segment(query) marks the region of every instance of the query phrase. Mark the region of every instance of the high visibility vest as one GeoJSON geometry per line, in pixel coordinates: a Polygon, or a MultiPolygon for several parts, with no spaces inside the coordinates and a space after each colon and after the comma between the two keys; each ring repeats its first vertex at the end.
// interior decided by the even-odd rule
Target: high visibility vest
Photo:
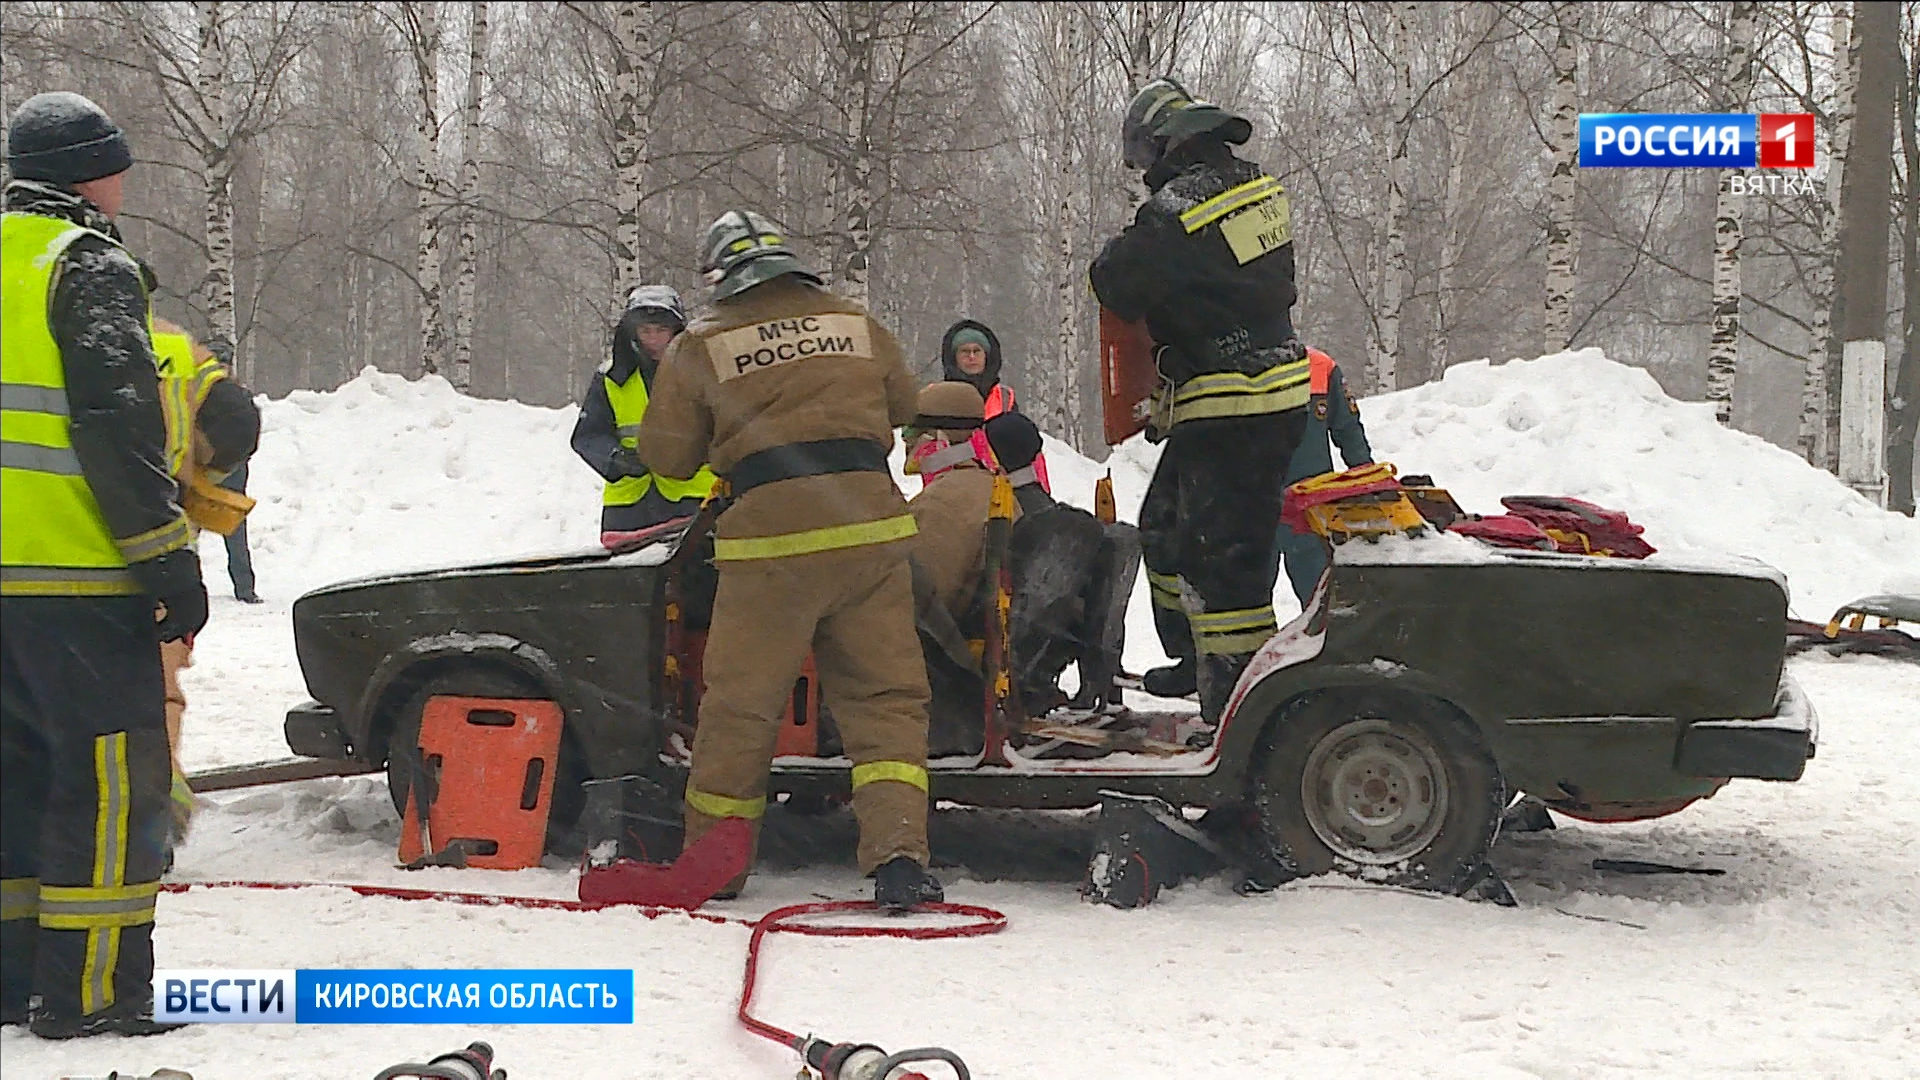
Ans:
{"type": "Polygon", "coordinates": [[[73,449],[63,361],[48,319],[53,270],[66,248],[83,235],[106,236],[55,217],[7,212],[0,227],[0,309],[4,309],[0,350],[0,594],[11,596],[91,596],[139,594],[142,590],[128,570],[128,559],[151,559],[188,543],[186,517],[147,533],[118,542],[107,525],[73,449]]]}
{"type": "MultiPolygon", "coordinates": [[[[681,480],[648,474],[636,477],[625,477],[607,482],[603,494],[603,506],[627,506],[640,502],[650,490],[657,489],[664,498],[676,502],[687,499],[705,499],[717,481],[717,476],[704,464],[691,479],[681,480]]],[[[617,383],[608,375],[601,376],[613,412],[620,445],[629,449],[637,449],[637,440],[649,400],[644,378],[636,371],[625,384],[617,383]]]]}
{"type": "Polygon", "coordinates": [[[152,338],[160,382],[161,400],[167,427],[167,448],[169,473],[177,478],[183,477],[190,461],[196,417],[214,383],[227,376],[223,365],[215,358],[197,359],[193,354],[192,339],[185,333],[153,333],[152,338]]]}
{"type": "Polygon", "coordinates": [[[1003,383],[996,383],[984,400],[983,419],[991,419],[1005,412],[1013,411],[1015,407],[1014,393],[1003,383]]]}

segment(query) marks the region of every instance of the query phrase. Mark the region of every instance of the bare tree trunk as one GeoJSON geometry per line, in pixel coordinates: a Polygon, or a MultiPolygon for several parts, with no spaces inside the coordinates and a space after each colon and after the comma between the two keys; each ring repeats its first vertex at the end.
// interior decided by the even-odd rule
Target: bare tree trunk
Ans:
{"type": "Polygon", "coordinates": [[[872,227],[874,166],[872,149],[873,76],[880,5],[869,1],[846,4],[849,14],[848,53],[842,100],[847,111],[845,158],[841,186],[843,235],[843,259],[836,275],[836,288],[842,295],[863,305],[869,304],[869,272],[873,241],[872,227]]]}
{"type": "MultiPolygon", "coordinates": [[[[262,291],[262,264],[261,251],[264,241],[265,151],[258,138],[235,141],[231,149],[234,165],[232,188],[234,205],[234,289],[237,314],[235,346],[237,369],[235,375],[245,385],[252,386],[260,377],[258,348],[266,344],[256,336],[262,291]]],[[[312,389],[304,381],[295,381],[288,389],[312,389]]],[[[300,373],[288,370],[286,376],[297,380],[300,373]]],[[[272,392],[263,384],[262,392],[272,392]]]]}
{"type": "Polygon", "coordinates": [[[1562,351],[1571,345],[1573,299],[1577,280],[1577,263],[1581,239],[1576,206],[1576,169],[1578,157],[1578,39],[1581,17],[1580,3],[1557,3],[1554,13],[1557,37],[1553,56],[1554,81],[1551,89],[1549,129],[1551,163],[1548,184],[1548,217],[1546,249],[1544,352],[1562,351]]]}
{"type": "Polygon", "coordinates": [[[1378,363],[1372,384],[1376,392],[1390,392],[1397,389],[1401,346],[1401,320],[1404,301],[1409,289],[1409,271],[1405,232],[1409,154],[1412,119],[1412,73],[1408,21],[1415,5],[1398,2],[1392,6],[1389,34],[1389,49],[1394,70],[1394,112],[1388,168],[1385,233],[1380,302],[1378,363]]]}
{"type": "Polygon", "coordinates": [[[205,236],[207,267],[202,287],[211,329],[210,338],[231,349],[238,339],[233,280],[234,269],[232,182],[233,160],[226,105],[226,55],[222,32],[223,6],[218,0],[201,0],[197,5],[199,20],[199,44],[195,74],[196,92],[206,113],[206,137],[201,146],[205,193],[205,236]]]}
{"type": "Polygon", "coordinates": [[[476,240],[477,218],[476,202],[480,177],[479,164],[480,120],[489,28],[487,0],[474,0],[470,4],[470,33],[466,96],[463,103],[461,197],[462,210],[458,241],[460,264],[456,281],[456,323],[451,381],[455,389],[464,393],[470,391],[476,297],[477,267],[476,240]]]}
{"type": "Polygon", "coordinates": [[[1856,490],[1885,506],[1884,442],[1886,351],[1886,308],[1895,98],[1901,94],[1899,32],[1902,11],[1899,4],[1868,4],[1856,9],[1855,35],[1860,47],[1858,109],[1845,182],[1841,253],[1843,262],[1841,310],[1843,409],[1838,447],[1840,478],[1856,490]]]}
{"type": "MultiPolygon", "coordinates": [[[[1728,174],[1722,174],[1717,195],[1711,333],[1707,363],[1707,400],[1712,404],[1717,420],[1724,426],[1732,423],[1732,402],[1737,372],[1742,286],[1740,252],[1743,240],[1744,191],[1735,191],[1728,174]]],[[[1740,112],[1745,110],[1752,82],[1753,61],[1752,52],[1757,5],[1751,0],[1739,0],[1730,7],[1725,76],[1724,112],[1740,112]]]]}
{"type": "MultiPolygon", "coordinates": [[[[1153,3],[1149,0],[1134,0],[1126,4],[1126,17],[1123,23],[1123,31],[1126,35],[1126,87],[1129,98],[1156,75],[1151,69],[1153,58],[1153,32],[1156,21],[1153,3]]],[[[1131,221],[1138,209],[1145,201],[1148,193],[1143,183],[1129,183],[1127,187],[1127,220],[1131,221]]]]}
{"type": "Polygon", "coordinates": [[[411,0],[404,6],[412,29],[412,48],[419,99],[416,175],[418,228],[417,261],[421,370],[423,374],[439,374],[444,360],[445,344],[439,227],[442,202],[438,188],[439,142],[438,85],[440,41],[437,0],[411,0]]]}
{"type": "Polygon", "coordinates": [[[618,111],[614,121],[615,163],[620,183],[615,193],[616,220],[614,242],[616,296],[624,297],[629,289],[641,284],[640,210],[646,170],[647,145],[651,131],[651,107],[644,97],[649,82],[650,35],[654,18],[654,4],[623,1],[615,6],[615,26],[619,44],[615,57],[614,90],[618,111]]]}
{"type": "Polygon", "coordinates": [[[1076,221],[1074,198],[1078,186],[1074,158],[1074,135],[1077,128],[1075,82],[1080,78],[1082,67],[1081,15],[1077,10],[1067,10],[1060,15],[1056,36],[1056,69],[1063,78],[1059,90],[1054,152],[1056,259],[1055,272],[1057,332],[1057,397],[1053,405],[1057,415],[1055,432],[1077,450],[1081,448],[1078,313],[1079,280],[1073,255],[1073,237],[1076,221]]]}
{"type": "Polygon", "coordinates": [[[1901,78],[1900,131],[1905,164],[1904,233],[1902,244],[1903,310],[1901,363],[1891,411],[1888,455],[1890,479],[1889,508],[1913,517],[1916,513],[1915,438],[1920,431],[1920,123],[1916,123],[1916,113],[1920,113],[1920,50],[1916,50],[1901,78]]]}
{"type": "Polygon", "coordinates": [[[1828,123],[1829,143],[1819,250],[1807,285],[1814,311],[1803,388],[1797,442],[1798,451],[1811,463],[1829,470],[1835,466],[1828,460],[1827,415],[1830,347],[1837,290],[1835,277],[1842,217],[1841,198],[1855,105],[1859,56],[1851,41],[1851,0],[1835,2],[1831,24],[1834,70],[1834,98],[1828,123]]]}
{"type": "Polygon", "coordinates": [[[1450,139],[1447,185],[1442,211],[1445,221],[1436,276],[1432,354],[1426,381],[1437,380],[1443,376],[1451,360],[1451,334],[1456,304],[1454,285],[1455,265],[1461,257],[1461,218],[1465,206],[1464,191],[1465,166],[1471,131],[1463,126],[1462,130],[1453,133],[1450,139]]]}

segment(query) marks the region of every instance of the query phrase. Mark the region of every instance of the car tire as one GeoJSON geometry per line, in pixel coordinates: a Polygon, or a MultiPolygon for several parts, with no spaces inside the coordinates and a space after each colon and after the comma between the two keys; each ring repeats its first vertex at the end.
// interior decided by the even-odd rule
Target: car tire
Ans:
{"type": "MultiPolygon", "coordinates": [[[[402,748],[417,746],[423,711],[429,699],[436,696],[494,697],[540,699],[548,693],[529,678],[493,669],[474,670],[436,675],[425,682],[402,704],[389,736],[386,766],[390,797],[397,814],[404,816],[411,780],[402,748]]],[[[585,793],[581,785],[588,777],[584,757],[575,740],[563,733],[555,775],[552,806],[549,816],[545,848],[548,853],[569,856],[579,854],[580,842],[575,826],[585,806],[585,793]]]]}
{"type": "Polygon", "coordinates": [[[1362,691],[1327,694],[1280,720],[1268,734],[1264,759],[1253,780],[1253,801],[1268,839],[1282,845],[1302,873],[1311,875],[1335,870],[1373,882],[1458,894],[1478,879],[1508,797],[1500,771],[1469,719],[1444,702],[1407,693],[1362,691]]]}

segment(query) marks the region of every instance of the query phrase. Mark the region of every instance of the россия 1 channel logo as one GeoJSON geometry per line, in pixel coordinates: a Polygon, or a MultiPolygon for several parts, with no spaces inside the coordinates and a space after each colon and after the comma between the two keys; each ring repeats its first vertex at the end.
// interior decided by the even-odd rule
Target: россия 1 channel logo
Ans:
{"type": "Polygon", "coordinates": [[[1579,118],[1579,165],[1583,168],[1772,168],[1811,169],[1815,162],[1814,117],[1810,114],[1702,114],[1582,114],[1579,118]]]}

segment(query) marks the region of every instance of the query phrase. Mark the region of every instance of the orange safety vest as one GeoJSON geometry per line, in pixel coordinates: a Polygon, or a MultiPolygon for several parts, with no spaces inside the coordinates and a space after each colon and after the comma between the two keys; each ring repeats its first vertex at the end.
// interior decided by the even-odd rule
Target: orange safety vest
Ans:
{"type": "Polygon", "coordinates": [[[1003,383],[996,383],[985,399],[982,419],[990,419],[1005,412],[1015,411],[1014,393],[1003,383]]]}

